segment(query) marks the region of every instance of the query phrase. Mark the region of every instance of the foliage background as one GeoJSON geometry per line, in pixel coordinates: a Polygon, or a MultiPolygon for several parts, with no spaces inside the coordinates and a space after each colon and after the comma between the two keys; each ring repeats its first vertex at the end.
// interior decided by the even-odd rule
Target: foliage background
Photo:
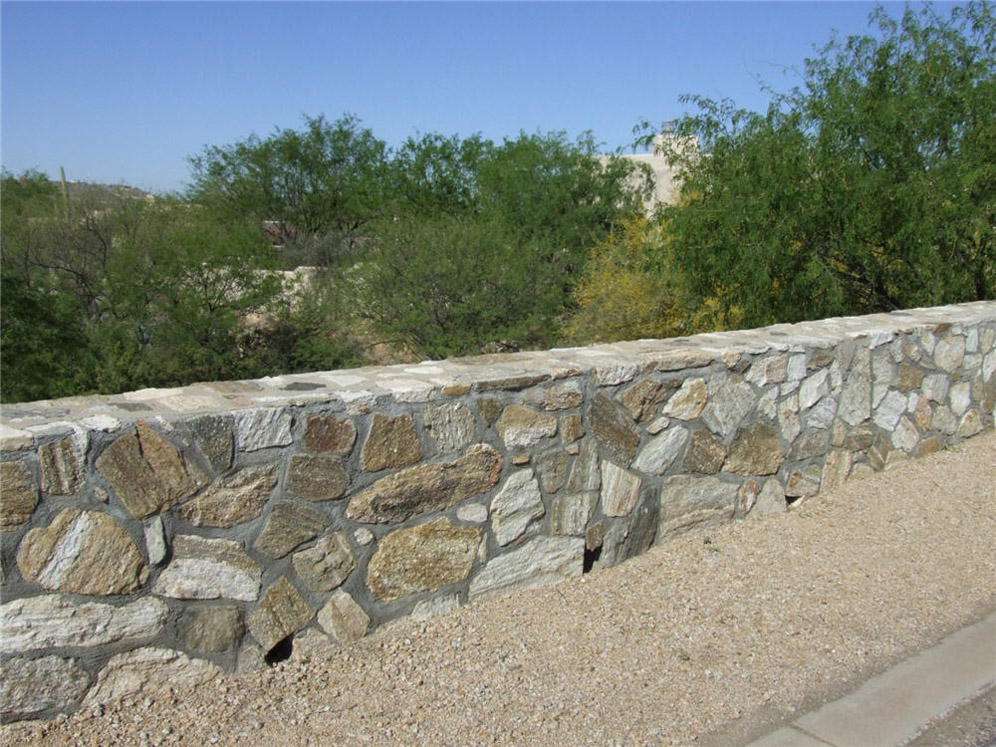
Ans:
{"type": "MultiPolygon", "coordinates": [[[[190,158],[191,187],[186,194],[143,199],[127,189],[78,189],[66,196],[44,173],[2,174],[0,396],[6,402],[384,362],[631,338],[661,337],[996,297],[996,21],[989,1],[961,6],[907,10],[899,22],[876,11],[870,35],[833,39],[807,63],[799,86],[773,96],[767,112],[744,111],[731,102],[690,95],[699,113],[684,118],[661,144],[682,182],[678,201],[647,213],[650,174],[626,158],[602,158],[590,132],[569,140],[564,133],[524,133],[497,143],[483,138],[421,134],[392,151],[353,115],[305,117],[302,126],[206,149],[190,158]]],[[[635,130],[648,146],[657,132],[643,123],[635,130]]]]}

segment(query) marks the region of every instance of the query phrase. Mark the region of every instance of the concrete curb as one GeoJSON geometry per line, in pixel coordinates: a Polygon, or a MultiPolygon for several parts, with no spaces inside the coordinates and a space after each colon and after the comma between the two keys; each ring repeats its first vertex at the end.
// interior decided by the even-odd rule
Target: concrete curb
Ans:
{"type": "Polygon", "coordinates": [[[982,620],[953,634],[934,647],[909,658],[886,672],[867,681],[852,693],[826,704],[759,740],[752,742],[748,747],[898,747],[911,741],[928,723],[996,682],[996,611],[982,620]]]}

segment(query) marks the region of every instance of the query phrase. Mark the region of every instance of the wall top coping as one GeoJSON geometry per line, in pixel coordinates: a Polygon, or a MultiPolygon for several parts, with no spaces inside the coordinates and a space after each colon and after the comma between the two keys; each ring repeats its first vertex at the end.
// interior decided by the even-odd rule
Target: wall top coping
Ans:
{"type": "Polygon", "coordinates": [[[542,351],[496,354],[408,364],[282,375],[253,380],[199,383],[177,388],[146,389],[113,395],[91,395],[4,405],[0,410],[0,452],[32,448],[41,440],[88,431],[113,431],[140,420],[159,418],[169,421],[189,416],[263,408],[319,406],[338,411],[359,412],[390,403],[416,403],[477,392],[520,390],[549,381],[592,375],[605,386],[626,382],[640,371],[677,371],[707,367],[716,361],[730,368],[743,356],[833,347],[843,341],[868,339],[871,348],[891,341],[897,334],[946,325],[967,326],[996,321],[996,301],[977,302],[853,317],[841,317],[754,329],[700,334],[682,338],[641,340],[542,351]]]}

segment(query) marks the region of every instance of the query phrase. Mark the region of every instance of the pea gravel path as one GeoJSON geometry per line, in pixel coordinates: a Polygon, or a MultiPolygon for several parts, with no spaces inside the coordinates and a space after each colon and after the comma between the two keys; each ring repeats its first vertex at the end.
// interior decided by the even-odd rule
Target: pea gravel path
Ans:
{"type": "Polygon", "coordinates": [[[407,744],[450,745],[507,744],[742,744],[821,702],[840,695],[914,651],[923,649],[996,608],[996,433],[989,433],[955,448],[860,479],[781,514],[681,538],[621,565],[554,586],[487,601],[424,622],[402,621],[344,650],[297,642],[292,659],[266,670],[220,680],[195,690],[160,694],[47,723],[28,722],[2,727],[0,744],[252,744],[256,745],[407,744]]]}

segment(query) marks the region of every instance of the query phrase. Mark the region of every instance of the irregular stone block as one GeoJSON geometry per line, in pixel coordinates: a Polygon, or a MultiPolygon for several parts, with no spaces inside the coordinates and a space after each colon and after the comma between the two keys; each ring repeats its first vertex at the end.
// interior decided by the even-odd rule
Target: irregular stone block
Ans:
{"type": "Polygon", "coordinates": [[[679,426],[665,430],[645,445],[632,465],[634,469],[651,474],[663,474],[682,455],[689,440],[689,434],[687,429],[679,426]]]}
{"type": "Polygon", "coordinates": [[[867,420],[871,414],[871,380],[870,351],[866,348],[861,348],[856,352],[849,371],[843,385],[838,407],[838,416],[848,424],[852,426],[858,426],[867,420]]]}
{"type": "Polygon", "coordinates": [[[526,448],[533,447],[544,438],[556,436],[558,424],[555,416],[518,405],[510,405],[505,407],[496,424],[499,435],[507,446],[511,448],[526,448]]]}
{"type": "Polygon", "coordinates": [[[312,452],[330,452],[346,456],[352,452],[357,436],[357,432],[355,426],[351,420],[324,414],[311,414],[307,417],[304,435],[304,444],[307,451],[312,452]]]}
{"type": "Polygon", "coordinates": [[[469,575],[480,543],[482,531],[479,527],[464,528],[455,526],[445,517],[434,521],[395,531],[382,538],[368,566],[367,587],[383,601],[390,601],[462,581],[469,575]]]}
{"type": "MultiPolygon", "coordinates": [[[[560,428],[561,434],[561,439],[564,444],[571,444],[577,441],[583,437],[585,433],[582,424],[580,415],[572,414],[563,418],[560,428]]],[[[996,355],[993,355],[994,359],[996,359],[996,355]]]]}
{"type": "Polygon", "coordinates": [[[583,569],[584,539],[571,537],[538,537],[531,540],[518,549],[494,558],[470,581],[469,596],[471,600],[554,583],[565,578],[581,576],[583,569]]]}
{"type": "Polygon", "coordinates": [[[447,453],[459,451],[477,440],[477,423],[473,414],[466,405],[460,403],[452,405],[444,405],[426,408],[423,414],[423,419],[426,431],[433,438],[440,453],[447,453]]]}
{"type": "Polygon", "coordinates": [[[576,459],[572,467],[567,486],[568,492],[576,493],[596,491],[600,488],[601,482],[597,449],[590,439],[582,442],[576,459]]]}
{"type": "Polygon", "coordinates": [[[370,432],[362,448],[361,457],[364,469],[368,472],[375,472],[390,468],[399,468],[418,462],[422,457],[422,451],[416,432],[412,416],[407,414],[394,417],[389,417],[380,413],[374,413],[370,432]]]}
{"type": "Polygon", "coordinates": [[[313,616],[307,604],[295,587],[285,577],[281,577],[277,582],[270,586],[249,618],[248,625],[250,631],[263,650],[268,652],[281,641],[306,626],[313,616]]]}
{"type": "Polygon", "coordinates": [[[943,403],[947,396],[950,383],[950,378],[942,374],[931,374],[924,377],[922,384],[922,392],[924,396],[933,401],[939,403],[943,403]]]}
{"type": "Polygon", "coordinates": [[[217,480],[201,493],[180,506],[177,513],[182,520],[196,526],[230,527],[251,521],[259,516],[276,482],[276,466],[247,468],[217,480]]]}
{"type": "MultiPolygon", "coordinates": [[[[803,434],[793,445],[789,452],[788,459],[791,461],[800,461],[825,454],[829,447],[829,432],[820,430],[810,430],[803,434]]],[[[774,472],[758,474],[773,474],[774,472]]]]}
{"type": "Polygon", "coordinates": [[[648,379],[643,379],[627,389],[619,395],[619,401],[630,413],[634,420],[641,421],[654,415],[657,405],[666,398],[667,390],[661,383],[648,379]]]}
{"type": "Polygon", "coordinates": [[[287,411],[277,408],[261,408],[233,412],[237,449],[243,452],[255,451],[267,448],[291,445],[293,441],[292,430],[293,418],[287,411]]]}
{"type": "Polygon", "coordinates": [[[36,659],[12,658],[4,662],[3,677],[0,681],[0,716],[25,718],[42,714],[48,711],[67,711],[73,709],[83,697],[89,687],[89,674],[74,660],[51,656],[36,659]]]}
{"type": "Polygon", "coordinates": [[[717,377],[710,381],[709,390],[709,401],[702,413],[702,419],[709,429],[724,438],[733,433],[747,414],[754,408],[757,398],[751,385],[734,377],[717,377]]]}
{"type": "Polygon", "coordinates": [[[411,614],[411,618],[416,621],[424,621],[455,610],[460,607],[460,599],[458,594],[452,594],[429,599],[416,603],[411,614]]]}
{"type": "Polygon", "coordinates": [[[905,392],[919,390],[922,385],[925,378],[925,373],[920,367],[908,362],[903,362],[899,364],[898,373],[898,384],[900,389],[905,392]]]}
{"type": "Polygon", "coordinates": [[[83,709],[128,698],[139,698],[145,696],[153,696],[173,688],[191,687],[208,683],[223,674],[220,668],[203,659],[195,659],[175,650],[160,648],[144,648],[113,656],[99,673],[96,685],[90,690],[82,704],[83,709]]]}
{"type": "Polygon", "coordinates": [[[531,472],[527,470],[522,470],[511,473],[493,500],[491,506],[492,527],[498,544],[502,546],[507,545],[522,535],[532,521],[544,515],[545,511],[539,487],[531,472]]]}
{"type": "Polygon", "coordinates": [[[301,544],[314,538],[325,530],[328,520],[322,513],[308,507],[290,502],[280,502],[275,505],[262,531],[253,545],[254,549],[267,554],[273,558],[283,557],[301,544]]]}
{"type": "Polygon", "coordinates": [[[763,488],[760,483],[754,480],[747,480],[737,489],[736,508],[736,517],[743,517],[748,515],[756,502],[757,498],[763,488]]]}
{"type": "Polygon", "coordinates": [[[874,432],[870,426],[859,426],[848,430],[844,440],[844,444],[849,451],[854,452],[864,451],[873,445],[874,437],[874,432]]]}
{"type": "Polygon", "coordinates": [[[194,443],[207,462],[216,474],[224,472],[232,465],[234,455],[234,435],[228,418],[218,415],[205,415],[191,419],[185,423],[193,438],[194,443]]]}
{"type": "Polygon", "coordinates": [[[920,435],[915,425],[911,422],[909,418],[904,416],[900,420],[892,434],[892,440],[893,446],[907,453],[913,451],[919,440],[920,435]]]}
{"type": "Polygon", "coordinates": [[[630,514],[636,504],[642,483],[641,478],[608,461],[603,461],[601,465],[601,496],[603,511],[606,516],[626,516],[630,514]]]}
{"type": "Polygon", "coordinates": [[[339,590],[332,595],[317,616],[318,623],[328,634],[332,636],[341,644],[346,645],[365,636],[371,619],[355,600],[345,591],[339,590]]]}
{"type": "Polygon", "coordinates": [[[900,418],[906,411],[908,401],[906,395],[894,390],[888,392],[874,413],[873,421],[880,427],[891,432],[896,426],[900,418]]]}
{"type": "Polygon", "coordinates": [[[810,497],[817,494],[820,488],[821,468],[817,465],[811,465],[804,469],[791,472],[784,492],[786,496],[795,497],[810,497]]]}
{"type": "Polygon", "coordinates": [[[41,473],[42,490],[51,495],[72,495],[81,487],[81,477],[79,463],[73,439],[66,438],[55,442],[45,444],[39,450],[39,462],[41,473]]]}
{"type": "Polygon", "coordinates": [[[948,334],[937,342],[933,354],[935,364],[944,371],[951,373],[958,369],[962,364],[965,353],[965,338],[960,335],[948,334]]]}
{"type": "Polygon", "coordinates": [[[617,461],[628,465],[632,462],[641,438],[640,433],[625,410],[614,403],[602,392],[597,392],[592,400],[587,413],[589,427],[596,438],[617,461]]]}
{"type": "Polygon", "coordinates": [[[723,468],[724,471],[742,475],[768,475],[776,473],[784,458],[778,431],[775,427],[766,423],[756,423],[738,432],[723,468]]]}
{"type": "Polygon", "coordinates": [[[776,479],[770,479],[765,482],[755,501],[752,509],[749,514],[750,517],[759,517],[785,512],[787,507],[784,489],[776,479]]]}
{"type": "Polygon", "coordinates": [[[96,467],[132,516],[136,518],[143,518],[154,513],[162,513],[184,499],[194,494],[199,487],[198,483],[189,475],[184,461],[178,450],[144,422],[139,422],[135,433],[123,435],[106,448],[96,462],[96,467]]]}
{"type": "Polygon", "coordinates": [[[722,523],[734,518],[738,485],[731,483],[726,483],[715,477],[697,477],[686,475],[678,475],[670,478],[665,482],[661,492],[660,526],[658,532],[658,539],[662,540],[690,530],[722,523]]]}
{"type": "Polygon", "coordinates": [[[542,453],[536,461],[536,472],[542,489],[549,494],[555,493],[563,487],[567,478],[568,454],[560,448],[542,453]]]}
{"type": "Polygon", "coordinates": [[[465,522],[479,524],[485,522],[488,517],[488,511],[487,507],[479,503],[472,503],[463,505],[457,508],[456,514],[458,519],[465,522]]]}
{"type": "Polygon", "coordinates": [[[589,551],[594,551],[603,546],[605,531],[605,521],[602,520],[587,528],[584,535],[585,539],[585,549],[589,551]]]}
{"type": "Polygon", "coordinates": [[[692,431],[689,441],[689,445],[683,461],[683,466],[687,471],[710,475],[719,472],[727,456],[727,450],[720,439],[707,430],[692,431]]]}
{"type": "Polygon", "coordinates": [[[933,417],[931,423],[931,429],[950,435],[955,434],[959,426],[959,419],[951,411],[947,406],[939,406],[934,409],[933,417]]]}
{"type": "Polygon", "coordinates": [[[802,381],[799,390],[799,408],[803,411],[808,409],[819,401],[829,393],[828,372],[825,368],[802,381]]]}
{"type": "Polygon", "coordinates": [[[550,385],[544,392],[544,410],[563,410],[582,406],[584,399],[583,381],[578,379],[571,379],[550,385]]]}
{"type": "Polygon", "coordinates": [[[27,467],[21,462],[9,461],[0,463],[0,519],[0,529],[7,530],[21,525],[29,520],[38,502],[38,487],[27,467]]]}
{"type": "Polygon", "coordinates": [[[958,426],[957,435],[962,438],[968,438],[977,434],[983,430],[983,424],[978,411],[973,409],[965,414],[958,426]]]}
{"type": "Polygon", "coordinates": [[[659,355],[656,361],[656,369],[663,372],[705,367],[712,363],[714,359],[711,354],[702,350],[688,349],[668,350],[659,355]]]}
{"type": "Polygon", "coordinates": [[[798,405],[798,394],[793,394],[784,398],[778,405],[778,421],[782,436],[787,443],[792,443],[802,430],[801,422],[798,414],[799,410],[798,405]]]}
{"type": "Polygon", "coordinates": [[[245,628],[241,609],[233,605],[226,605],[192,610],[182,617],[180,623],[180,634],[185,646],[206,653],[220,653],[231,650],[241,641],[245,628]]]}
{"type": "Polygon", "coordinates": [[[497,483],[503,464],[500,452],[485,444],[478,444],[470,448],[465,456],[449,462],[426,464],[409,468],[383,478],[350,500],[346,514],[350,520],[366,523],[398,523],[423,512],[445,509],[475,495],[488,491],[497,483]]]}
{"type": "Polygon", "coordinates": [[[109,644],[132,645],[145,643],[154,639],[162,632],[169,612],[168,606],[161,600],[148,597],[120,606],[91,602],[75,602],[64,596],[52,594],[14,600],[0,606],[0,628],[4,632],[0,639],[0,653],[23,653],[36,649],[73,647],[93,647],[109,644]]]}
{"type": "Polygon", "coordinates": [[[295,455],[290,458],[287,473],[287,489],[295,495],[306,500],[317,502],[337,499],[344,495],[349,485],[349,478],[339,458],[322,453],[321,455],[295,455]]]}
{"type": "Polygon", "coordinates": [[[784,354],[780,354],[759,359],[753,363],[745,378],[752,383],[762,388],[772,384],[784,382],[787,376],[788,356],[784,354]]]}
{"type": "Polygon", "coordinates": [[[164,530],[161,517],[156,516],[146,520],[144,524],[144,533],[149,564],[155,566],[160,564],[166,557],[168,549],[164,530]]]}
{"type": "Polygon", "coordinates": [[[313,547],[294,554],[292,562],[298,576],[311,591],[329,591],[341,585],[357,565],[345,531],[333,532],[318,540],[313,547]]]}
{"type": "Polygon", "coordinates": [[[182,599],[211,599],[224,598],[252,602],[258,598],[262,574],[262,570],[244,551],[238,542],[222,539],[207,539],[193,536],[181,535],[175,538],[173,544],[173,557],[155,584],[154,593],[164,596],[182,599]]]}
{"type": "Polygon", "coordinates": [[[949,392],[949,406],[953,414],[960,417],[968,410],[972,403],[971,384],[963,381],[952,385],[949,392]]]}
{"type": "Polygon", "coordinates": [[[587,525],[593,514],[599,496],[593,492],[588,493],[568,494],[555,497],[552,502],[550,524],[553,535],[570,536],[584,536],[587,525]]]}
{"type": "Polygon", "coordinates": [[[662,411],[664,415],[682,420],[691,420],[699,416],[705,407],[708,399],[705,381],[699,377],[694,379],[686,379],[679,390],[669,399],[662,411]]]}
{"type": "Polygon", "coordinates": [[[652,544],[657,532],[659,521],[659,502],[654,499],[648,490],[626,520],[612,521],[604,532],[601,541],[601,552],[593,567],[598,568],[605,568],[613,566],[646,551],[652,544]]]}
{"type": "Polygon", "coordinates": [[[148,569],[137,547],[131,538],[111,516],[97,512],[66,509],[59,513],[48,527],[32,529],[23,538],[17,552],[16,562],[24,578],[51,590],[93,595],[106,595],[127,593],[141,588],[148,576],[148,569]]]}
{"type": "Polygon", "coordinates": [[[836,414],[837,406],[836,400],[831,397],[825,397],[816,404],[806,415],[806,423],[808,428],[824,430],[830,428],[833,423],[836,414]]]}
{"type": "Polygon", "coordinates": [[[845,482],[850,472],[852,461],[852,455],[849,451],[836,450],[828,452],[821,474],[821,489],[825,491],[837,489],[845,482]]]}

